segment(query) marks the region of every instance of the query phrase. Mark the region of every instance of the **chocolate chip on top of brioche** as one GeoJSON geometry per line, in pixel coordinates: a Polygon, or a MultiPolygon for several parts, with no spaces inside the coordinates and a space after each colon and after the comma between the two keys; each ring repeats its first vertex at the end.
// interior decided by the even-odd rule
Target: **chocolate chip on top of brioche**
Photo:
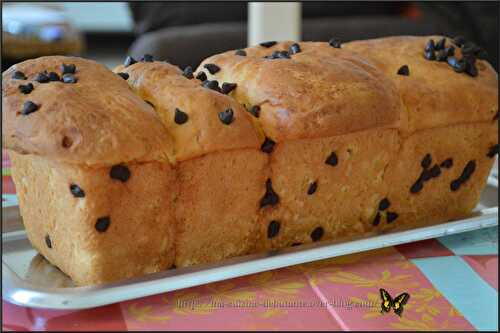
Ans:
{"type": "MultiPolygon", "coordinates": [[[[127,73],[130,77],[127,81],[134,92],[146,100],[150,101],[155,105],[155,109],[167,131],[174,137],[175,145],[175,158],[179,161],[196,157],[212,152],[240,148],[260,148],[262,138],[252,125],[252,117],[243,106],[230,97],[219,92],[221,88],[213,90],[208,86],[210,81],[202,86],[198,80],[192,80],[185,76],[186,72],[165,62],[141,62],[126,66],[116,67],[115,72],[127,73]]],[[[209,63],[204,69],[208,72],[218,72],[218,67],[209,63]]],[[[222,85],[226,91],[234,89],[237,85],[226,86],[222,85]]],[[[200,78],[200,73],[195,77],[200,78]]]]}
{"type": "Polygon", "coordinates": [[[2,102],[3,139],[4,147],[18,152],[45,156],[63,162],[74,163],[111,165],[132,160],[142,161],[167,160],[167,156],[173,155],[172,139],[165,130],[154,110],[145,103],[132,91],[124,80],[105,67],[93,61],[75,57],[49,56],[18,63],[3,73],[2,102]],[[50,80],[48,73],[53,72],[63,78],[64,82],[50,80]],[[29,87],[19,88],[19,78],[30,81],[29,87]]]}
{"type": "Polygon", "coordinates": [[[497,74],[490,64],[478,57],[479,49],[472,44],[468,44],[469,49],[462,44],[465,40],[459,40],[459,44],[455,43],[452,39],[441,36],[428,36],[422,37],[400,36],[344,43],[343,49],[355,52],[375,64],[378,69],[382,71],[396,84],[408,114],[408,125],[400,128],[406,136],[419,130],[457,124],[490,121],[498,109],[498,81],[497,74]],[[440,50],[445,51],[443,61],[428,61],[433,59],[431,52],[435,53],[440,50]],[[410,76],[404,77],[396,74],[402,65],[408,65],[410,76]],[[463,72],[468,70],[470,75],[457,75],[454,71],[463,72]],[[462,92],[457,95],[456,91],[462,92]]]}
{"type": "Polygon", "coordinates": [[[313,138],[336,135],[381,126],[396,127],[399,121],[402,107],[394,85],[384,74],[360,56],[350,51],[338,47],[340,43],[301,42],[300,44],[292,42],[277,42],[251,47],[244,50],[246,56],[242,57],[239,52],[230,51],[207,58],[198,66],[197,73],[203,73],[212,81],[237,83],[237,87],[230,95],[241,103],[260,107],[258,112],[253,108],[248,109],[256,118],[256,124],[269,138],[276,142],[297,139],[313,138]],[[207,71],[206,67],[215,65],[221,70],[214,72],[207,71]]]}

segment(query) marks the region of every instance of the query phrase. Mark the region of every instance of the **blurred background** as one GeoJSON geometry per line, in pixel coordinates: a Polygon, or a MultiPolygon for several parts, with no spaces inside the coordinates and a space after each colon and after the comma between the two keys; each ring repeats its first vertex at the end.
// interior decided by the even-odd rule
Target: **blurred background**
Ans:
{"type": "MultiPolygon", "coordinates": [[[[249,17],[248,2],[103,2],[97,3],[73,2],[27,3],[2,3],[2,70],[21,60],[52,54],[66,54],[79,55],[94,59],[112,68],[122,62],[127,54],[139,59],[146,52],[159,60],[166,60],[181,67],[189,65],[195,67],[203,59],[210,55],[231,49],[244,48],[248,41],[247,21],[249,17]]],[[[353,2],[302,2],[296,20],[300,21],[299,38],[305,40],[328,41],[332,36],[345,41],[395,35],[418,35],[441,34],[452,36],[461,35],[486,49],[490,63],[498,70],[499,20],[499,2],[353,2]]],[[[287,20],[286,11],[267,19],[275,21],[275,28],[287,20]]],[[[257,12],[254,16],[265,16],[265,12],[257,12]]]]}

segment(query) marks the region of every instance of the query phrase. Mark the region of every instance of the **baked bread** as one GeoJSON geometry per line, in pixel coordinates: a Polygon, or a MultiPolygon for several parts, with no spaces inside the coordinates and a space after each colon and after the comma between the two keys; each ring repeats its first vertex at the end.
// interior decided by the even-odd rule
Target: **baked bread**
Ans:
{"type": "Polygon", "coordinates": [[[42,255],[68,275],[79,285],[94,284],[126,278],[165,269],[174,263],[174,214],[173,205],[176,182],[169,160],[173,155],[173,141],[150,106],[134,94],[122,78],[95,62],[78,58],[50,56],[19,63],[3,73],[2,100],[3,141],[13,163],[12,173],[20,203],[20,210],[28,236],[32,244],[42,255]],[[45,80],[52,72],[61,78],[66,71],[66,82],[77,80],[75,84],[45,80]],[[47,70],[47,75],[38,75],[47,70]]]}
{"type": "Polygon", "coordinates": [[[474,56],[470,51],[477,53],[481,50],[469,42],[454,40],[441,36],[424,37],[394,37],[346,43],[344,49],[356,52],[372,62],[392,80],[397,87],[408,115],[407,125],[400,128],[402,140],[397,159],[388,168],[386,174],[391,202],[391,208],[398,212],[402,221],[416,225],[430,224],[465,217],[476,206],[494,161],[493,157],[498,149],[498,76],[489,63],[474,56]],[[424,54],[431,48],[429,44],[434,44],[436,58],[446,52],[449,56],[431,61],[432,54],[424,54]],[[464,73],[450,65],[461,60],[467,60],[464,73]],[[408,66],[409,75],[397,75],[402,66],[408,66]]]}
{"type": "Polygon", "coordinates": [[[241,105],[230,97],[210,89],[202,87],[197,79],[185,77],[179,68],[163,62],[139,62],[128,66],[120,66],[114,71],[128,74],[128,83],[139,96],[153,105],[167,131],[173,136],[178,187],[175,204],[177,226],[175,244],[176,251],[175,266],[180,267],[201,263],[211,263],[229,257],[250,253],[255,247],[257,236],[257,219],[258,201],[263,194],[268,162],[268,156],[259,150],[261,139],[253,127],[251,117],[241,105]]]}
{"type": "MultiPolygon", "coordinates": [[[[454,60],[467,59],[466,68],[457,73],[444,61],[433,61],[427,43],[432,38],[443,49],[438,36],[393,38],[349,43],[292,42],[268,43],[207,58],[194,73],[145,56],[139,63],[129,59],[113,73],[91,61],[76,58],[46,57],[18,64],[3,74],[3,140],[13,160],[13,176],[20,199],[21,212],[30,240],[40,253],[81,285],[113,281],[170,268],[213,262],[239,255],[322,240],[350,238],[441,222],[467,215],[477,203],[497,150],[498,78],[489,64],[456,47],[454,60]],[[75,83],[32,83],[34,76],[44,70],[56,72],[61,64],[76,64],[75,83]],[[25,95],[19,85],[33,84],[32,91],[25,95]],[[23,103],[29,100],[41,107],[29,105],[23,112],[23,103]]],[[[450,53],[444,58],[453,64],[450,53]]]]}
{"type": "MultiPolygon", "coordinates": [[[[260,115],[255,120],[266,136],[275,142],[270,165],[273,188],[280,201],[273,208],[261,210],[261,247],[274,248],[322,239],[333,239],[442,222],[467,215],[476,206],[493,162],[493,155],[497,151],[498,83],[497,74],[487,62],[468,55],[478,71],[475,77],[454,71],[446,61],[429,61],[423,55],[430,39],[443,43],[441,36],[424,37],[398,37],[354,42],[342,45],[335,43],[269,43],[237,51],[230,51],[204,59],[197,72],[206,72],[209,79],[237,83],[237,89],[230,94],[252,112],[255,105],[260,106],[260,115]],[[325,163],[332,151],[336,154],[334,168],[325,163]],[[209,68],[214,65],[221,69],[211,74],[209,68]],[[409,75],[405,75],[405,66],[409,67],[409,75]]],[[[460,47],[456,46],[455,60],[464,58],[460,47]]],[[[431,52],[437,52],[451,45],[451,39],[444,39],[445,46],[431,52]]]]}

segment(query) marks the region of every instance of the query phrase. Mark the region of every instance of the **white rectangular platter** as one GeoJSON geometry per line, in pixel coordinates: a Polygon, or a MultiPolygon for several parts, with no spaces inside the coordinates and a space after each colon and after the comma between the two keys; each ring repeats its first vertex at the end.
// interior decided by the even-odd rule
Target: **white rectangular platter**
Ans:
{"type": "Polygon", "coordinates": [[[294,247],[282,250],[234,258],[217,264],[196,266],[170,270],[116,283],[89,287],[75,287],[68,277],[49,263],[33,249],[27,238],[20,219],[17,206],[2,209],[2,250],[2,276],[3,299],[22,306],[58,309],[79,309],[90,308],[122,301],[190,287],[308,262],[359,252],[474,230],[498,225],[498,179],[493,172],[478,204],[472,215],[468,218],[432,226],[368,237],[347,241],[328,241],[294,247]]]}

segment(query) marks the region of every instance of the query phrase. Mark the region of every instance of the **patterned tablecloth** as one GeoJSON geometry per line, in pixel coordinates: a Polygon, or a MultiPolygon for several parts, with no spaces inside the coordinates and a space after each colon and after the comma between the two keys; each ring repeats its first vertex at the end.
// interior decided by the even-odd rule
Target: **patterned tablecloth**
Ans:
{"type": "MultiPolygon", "coordinates": [[[[200,330],[204,329],[215,330],[498,330],[498,227],[356,254],[262,273],[173,292],[166,293],[88,310],[65,311],[25,308],[2,301],[3,330],[200,330]],[[400,318],[394,312],[382,313],[379,288],[385,288],[393,297],[406,291],[411,296],[400,318]]],[[[15,189],[10,178],[9,162],[3,153],[2,178],[2,200],[15,200],[15,189]]]]}

